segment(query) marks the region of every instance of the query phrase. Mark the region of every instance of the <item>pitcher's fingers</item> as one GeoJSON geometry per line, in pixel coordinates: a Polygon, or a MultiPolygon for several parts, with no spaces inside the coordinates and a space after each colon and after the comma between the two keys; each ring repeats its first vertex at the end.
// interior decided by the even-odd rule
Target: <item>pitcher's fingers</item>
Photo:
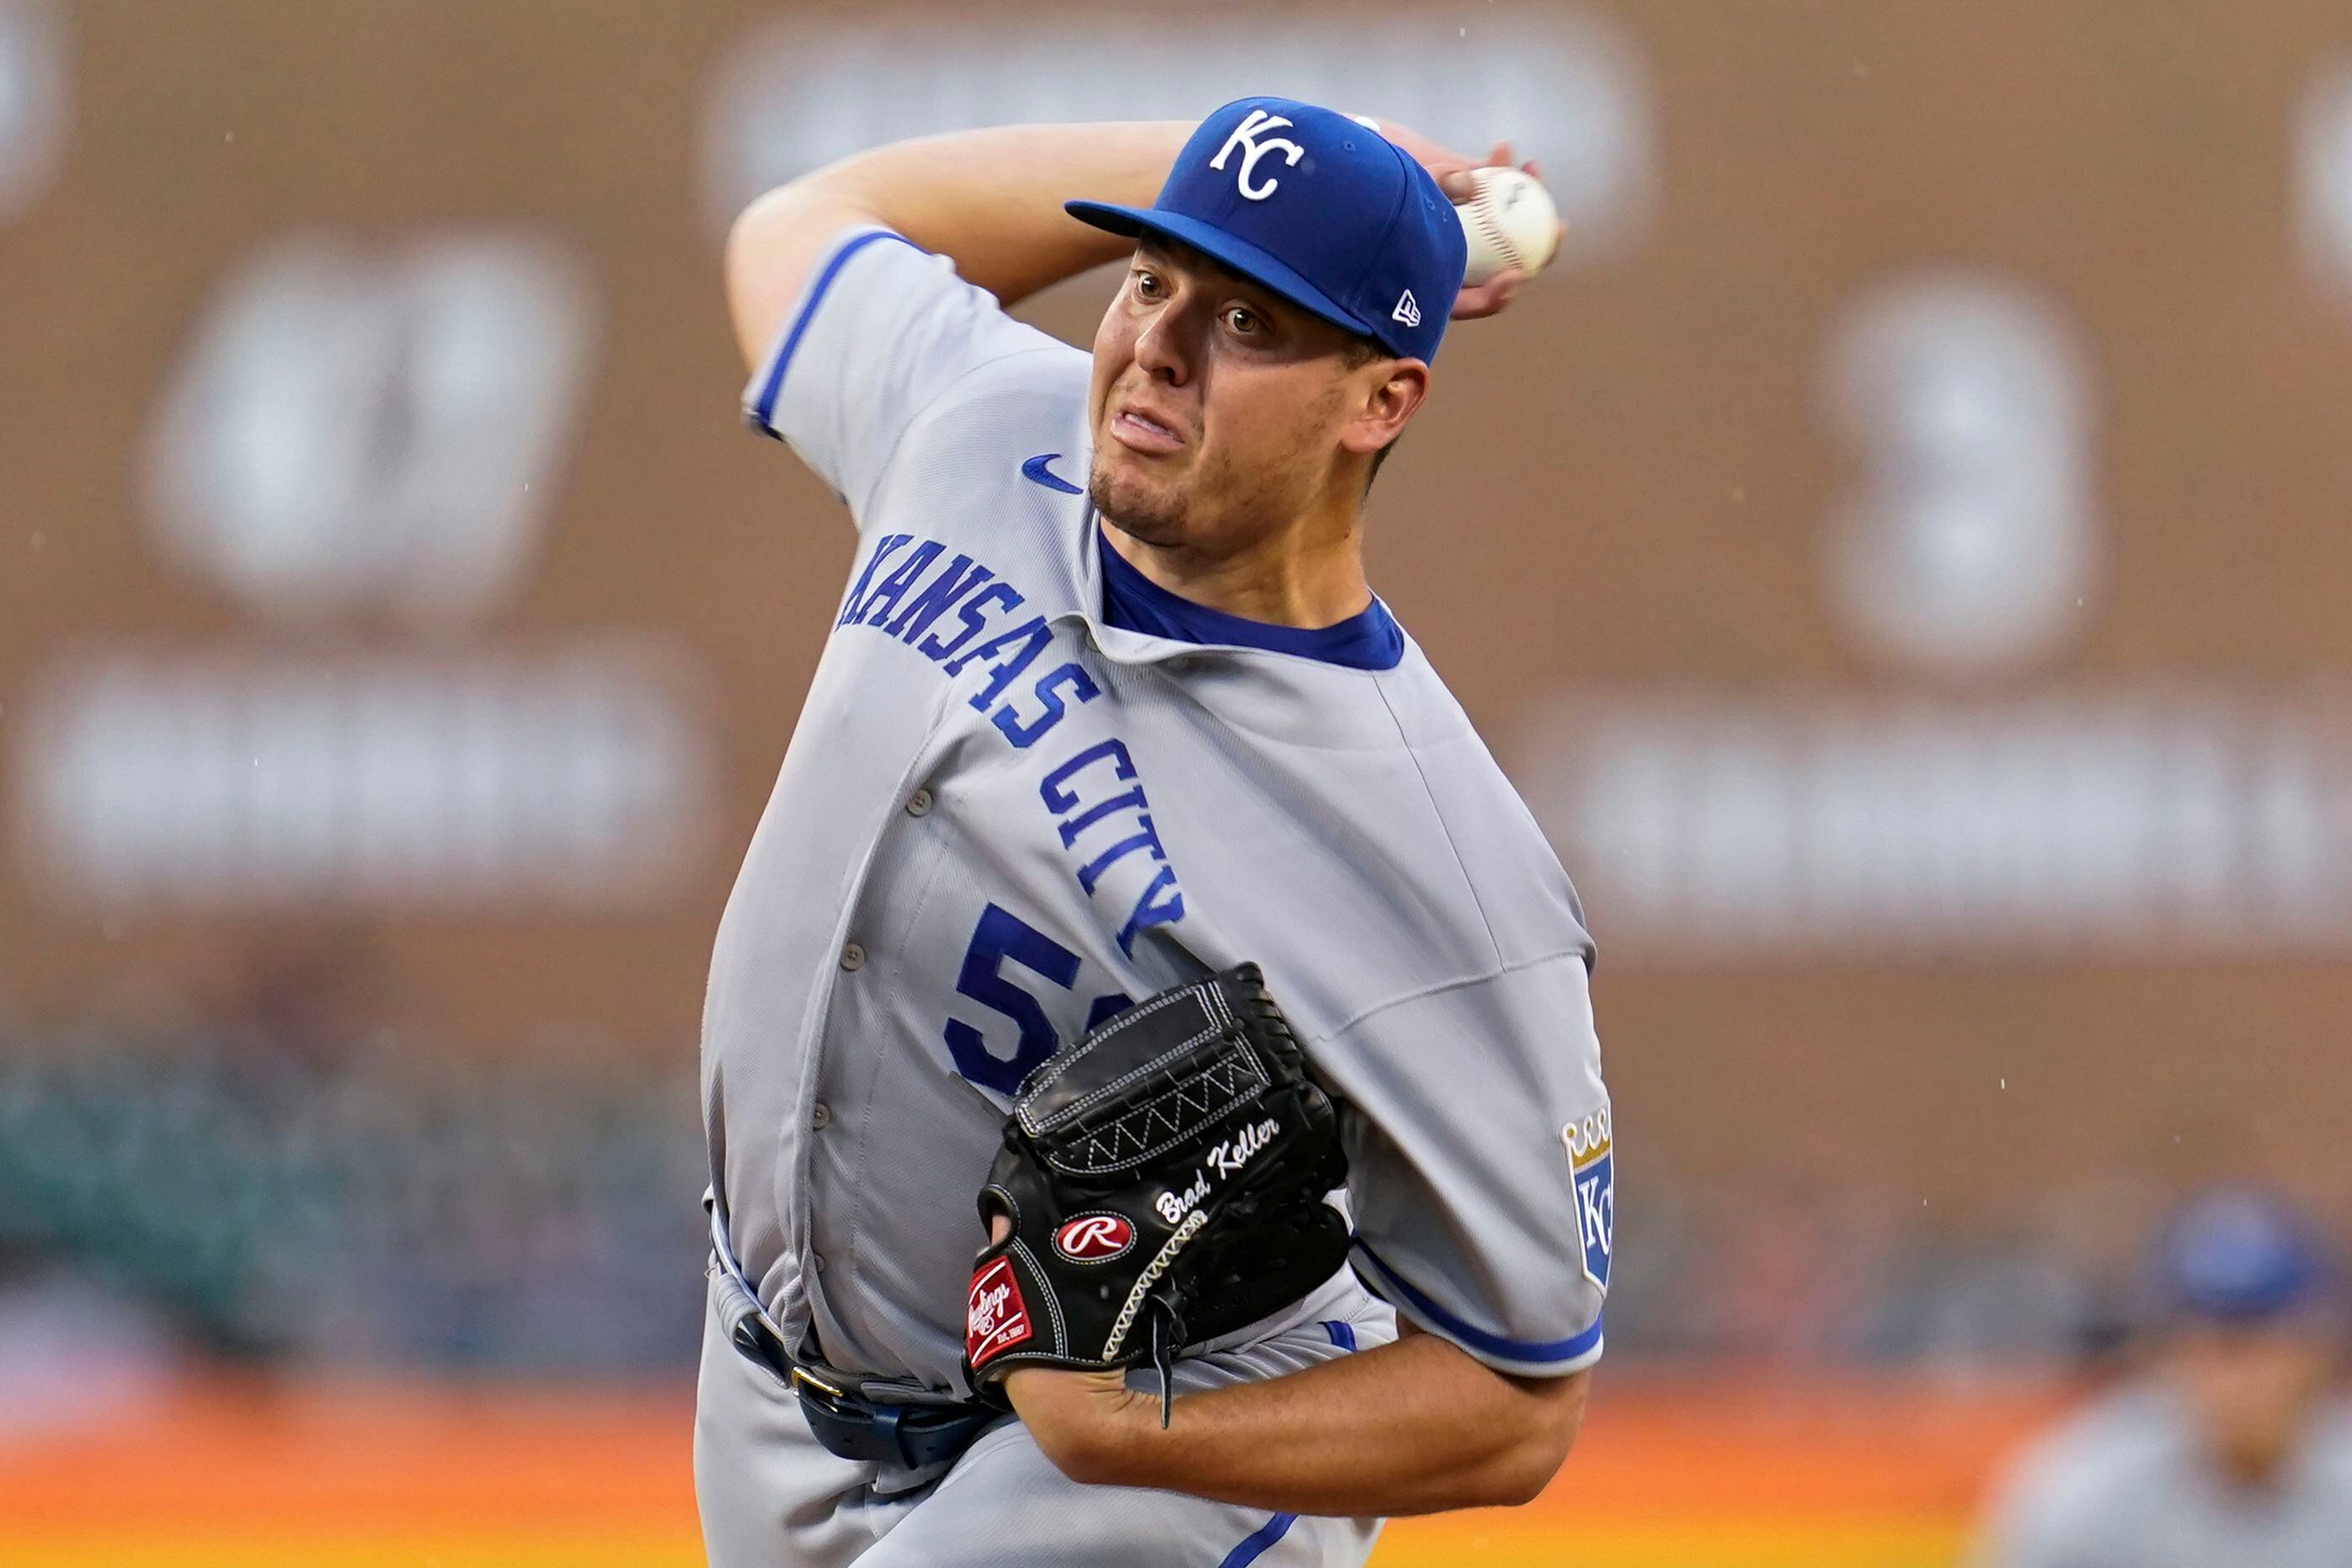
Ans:
{"type": "Polygon", "coordinates": [[[1524,279],[1524,275],[1516,268],[1506,270],[1479,284],[1465,286],[1459,294],[1452,313],[1454,321],[1475,320],[1496,314],[1507,305],[1524,279]]]}

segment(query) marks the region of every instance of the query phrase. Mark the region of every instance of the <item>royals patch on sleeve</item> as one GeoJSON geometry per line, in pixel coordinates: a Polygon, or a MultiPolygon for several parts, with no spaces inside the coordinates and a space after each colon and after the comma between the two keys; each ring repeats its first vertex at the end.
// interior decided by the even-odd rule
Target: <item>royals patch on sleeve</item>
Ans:
{"type": "Polygon", "coordinates": [[[1605,1106],[1596,1113],[1564,1126],[1561,1137],[1569,1156],[1584,1274],[1597,1286],[1606,1291],[1613,1238],[1613,1166],[1610,1110],[1605,1106]]]}

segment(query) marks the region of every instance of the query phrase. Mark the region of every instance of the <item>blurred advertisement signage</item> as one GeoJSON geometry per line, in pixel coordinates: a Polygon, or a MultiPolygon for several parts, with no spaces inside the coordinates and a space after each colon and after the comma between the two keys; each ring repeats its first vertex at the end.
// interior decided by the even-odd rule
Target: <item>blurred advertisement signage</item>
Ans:
{"type": "Polygon", "coordinates": [[[2302,262],[2312,284],[2348,313],[2352,313],[2352,52],[2333,58],[2319,70],[2303,97],[2295,126],[2294,211],[2302,262]]]}
{"type": "Polygon", "coordinates": [[[70,121],[71,96],[65,29],[57,10],[44,0],[0,0],[0,224],[33,205],[50,186],[63,165],[70,121]]]}
{"type": "Polygon", "coordinates": [[[454,232],[383,252],[323,234],[284,239],[263,249],[220,291],[166,394],[149,449],[146,486],[158,541],[170,555],[255,610],[274,617],[306,618],[370,605],[420,623],[466,618],[499,601],[529,564],[571,441],[589,369],[593,319],[588,289],[568,255],[549,242],[520,235],[454,232]]]}
{"type": "Polygon", "coordinates": [[[103,903],[275,905],[331,900],[395,906],[469,906],[523,899],[566,906],[621,903],[669,889],[699,847],[709,790],[702,727],[683,671],[643,649],[607,647],[533,658],[483,655],[457,662],[359,657],[299,661],[110,655],[64,668],[31,702],[24,858],[53,886],[103,903]]]}
{"type": "Polygon", "coordinates": [[[1822,416],[1849,455],[1848,486],[1825,520],[1823,586],[1859,652],[1883,668],[1867,689],[1562,692],[1538,704],[1519,734],[1514,771],[1583,889],[1603,943],[1649,956],[1702,961],[1802,950],[1854,957],[1978,952],[2033,956],[2292,950],[2352,943],[2352,686],[2265,691],[2209,681],[2054,682],[2045,674],[2097,611],[2100,531],[2092,456],[2095,406],[2087,359],[2063,311],[2011,280],[1990,275],[1924,269],[1867,289],[1832,327],[1822,363],[1822,416]]]}
{"type": "Polygon", "coordinates": [[[1833,331],[1822,379],[1824,416],[1848,458],[1852,478],[1827,531],[1827,584],[1832,601],[1864,647],[1881,658],[1930,670],[1967,673],[2019,668],[2063,647],[2084,620],[2097,545],[2090,459],[2090,395],[2081,351],[2056,309],[2003,280],[1966,273],[1925,273],[1866,293],[1833,331]]]}
{"type": "Polygon", "coordinates": [[[1857,957],[1980,952],[2015,957],[2340,948],[2352,939],[2352,689],[2285,695],[2210,687],[2147,686],[1972,700],[1803,691],[1756,696],[1565,696],[1533,718],[1513,769],[1580,883],[1605,950],[1704,959],[1811,948],[1857,957]]]}
{"type": "Polygon", "coordinates": [[[708,718],[674,652],[593,634],[527,656],[475,645],[482,618],[509,600],[531,571],[571,451],[592,368],[599,311],[580,266],[563,245],[521,230],[445,228],[374,244],[320,231],[263,244],[221,286],[194,326],[142,445],[144,511],[158,552],[250,614],[270,635],[229,650],[82,647],[45,672],[21,730],[17,804],[23,860],[61,897],[118,907],[614,905],[673,889],[699,845],[709,790],[708,718]]]}
{"type": "Polygon", "coordinates": [[[763,191],[842,157],[901,138],[995,124],[1163,118],[1192,121],[1235,97],[1272,92],[1396,120],[1449,144],[1479,153],[1507,134],[1521,158],[1538,158],[1568,226],[1562,256],[1571,262],[1615,254],[1638,235],[1649,212],[1655,153],[1650,91],[1638,57],[1623,33],[1601,17],[1574,7],[1487,5],[1330,16],[1245,6],[1196,9],[1181,16],[1184,47],[1170,49],[1167,16],[1102,8],[1024,14],[1017,29],[982,12],[877,12],[793,19],[759,30],[728,54],[712,90],[704,134],[705,209],[719,229],[763,191]]]}

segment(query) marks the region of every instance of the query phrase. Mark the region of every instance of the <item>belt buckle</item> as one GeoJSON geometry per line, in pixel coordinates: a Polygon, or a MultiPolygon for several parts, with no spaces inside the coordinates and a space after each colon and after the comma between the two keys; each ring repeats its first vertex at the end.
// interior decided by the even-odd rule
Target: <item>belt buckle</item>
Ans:
{"type": "Polygon", "coordinates": [[[822,1447],[843,1458],[891,1463],[910,1470],[953,1457],[966,1447],[986,1419],[986,1412],[886,1404],[845,1388],[795,1363],[790,1380],[822,1447]]]}
{"type": "Polygon", "coordinates": [[[813,1390],[835,1402],[845,1402],[851,1397],[845,1390],[818,1376],[795,1361],[791,1366],[791,1378],[797,1393],[813,1390]]]}
{"type": "Polygon", "coordinates": [[[794,1363],[793,1370],[793,1385],[806,1412],[813,1408],[812,1422],[831,1428],[844,1446],[836,1447],[820,1433],[820,1443],[845,1457],[892,1462],[908,1468],[919,1468],[910,1448],[901,1408],[881,1405],[844,1389],[794,1363]]]}

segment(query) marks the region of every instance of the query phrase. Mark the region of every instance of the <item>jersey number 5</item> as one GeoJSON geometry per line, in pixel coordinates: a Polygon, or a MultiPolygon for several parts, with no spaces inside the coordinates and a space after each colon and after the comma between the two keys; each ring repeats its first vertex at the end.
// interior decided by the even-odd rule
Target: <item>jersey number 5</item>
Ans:
{"type": "MultiPolygon", "coordinates": [[[[992,901],[983,910],[963,959],[956,987],[957,992],[1012,1021],[1018,1026],[1018,1041],[1009,1059],[992,1051],[979,1029],[951,1016],[944,1026],[944,1039],[959,1072],[970,1080],[1009,1096],[1016,1091],[1022,1079],[1059,1048],[1059,1037],[1038,999],[1003,971],[1007,958],[1066,992],[1075,986],[1081,963],[1079,956],[992,901]]],[[[1130,1005],[1125,994],[1115,993],[1095,998],[1085,1026],[1089,1029],[1130,1005]]]]}

